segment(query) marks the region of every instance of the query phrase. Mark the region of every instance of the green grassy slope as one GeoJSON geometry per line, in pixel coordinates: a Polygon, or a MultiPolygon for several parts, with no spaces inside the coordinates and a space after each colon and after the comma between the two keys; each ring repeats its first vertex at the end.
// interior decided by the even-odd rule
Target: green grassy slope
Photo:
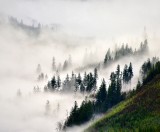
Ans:
{"type": "Polygon", "coordinates": [[[84,131],[89,132],[142,132],[160,132],[160,75],[154,78],[151,82],[144,86],[143,86],[141,91],[131,98],[124,101],[120,103],[116,106],[107,112],[104,117],[99,120],[93,124],[86,130],[84,131]]]}

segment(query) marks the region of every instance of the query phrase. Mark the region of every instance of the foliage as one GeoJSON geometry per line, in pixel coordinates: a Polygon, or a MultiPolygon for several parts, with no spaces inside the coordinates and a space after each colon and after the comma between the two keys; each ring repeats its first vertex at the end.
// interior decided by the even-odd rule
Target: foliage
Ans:
{"type": "Polygon", "coordinates": [[[154,77],[151,81],[146,84],[142,86],[140,91],[137,91],[135,95],[120,103],[116,106],[109,110],[103,118],[96,122],[85,131],[89,132],[93,132],[100,131],[105,132],[120,131],[133,132],[131,131],[144,132],[142,131],[149,132],[156,132],[160,131],[160,122],[159,124],[160,118],[160,97],[159,99],[160,93],[160,77],[159,75],[154,77]]]}
{"type": "Polygon", "coordinates": [[[106,54],[103,62],[104,66],[105,67],[106,67],[116,61],[124,57],[131,56],[142,55],[148,52],[148,42],[146,38],[144,41],[145,42],[141,42],[140,47],[137,51],[136,48],[134,52],[132,48],[127,45],[129,44],[124,45],[124,43],[119,49],[118,47],[115,51],[111,51],[109,48],[106,54]]]}
{"type": "Polygon", "coordinates": [[[75,100],[75,104],[70,113],[70,115],[65,122],[64,128],[73,126],[74,125],[78,125],[84,123],[88,121],[92,118],[93,112],[93,105],[91,101],[89,101],[85,100],[87,101],[83,101],[80,107],[78,108],[77,102],[75,100]]]}

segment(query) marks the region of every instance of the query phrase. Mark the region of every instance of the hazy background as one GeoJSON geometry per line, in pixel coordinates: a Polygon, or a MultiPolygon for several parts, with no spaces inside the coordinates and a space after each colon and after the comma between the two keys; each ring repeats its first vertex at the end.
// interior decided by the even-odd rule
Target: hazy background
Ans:
{"type": "MultiPolygon", "coordinates": [[[[139,74],[139,70],[141,65],[148,57],[159,56],[159,52],[160,48],[159,44],[160,22],[160,8],[159,10],[160,0],[11,0],[0,0],[0,107],[0,131],[7,132],[45,132],[43,131],[52,132],[56,131],[57,122],[64,120],[73,105],[73,104],[76,99],[79,103],[85,98],[79,94],[75,99],[75,95],[43,94],[45,93],[35,94],[33,92],[33,87],[39,85],[43,92],[43,86],[48,82],[39,83],[35,80],[37,79],[36,70],[37,64],[41,64],[43,72],[48,74],[50,79],[55,73],[51,72],[52,57],[55,56],[57,66],[59,62],[63,63],[71,54],[73,63],[73,69],[84,65],[84,61],[86,50],[88,54],[93,54],[93,57],[88,61],[93,62],[99,62],[103,61],[106,52],[109,47],[114,50],[116,46],[128,43],[128,45],[138,49],[140,42],[144,40],[144,27],[149,42],[150,54],[142,58],[125,58],[105,70],[100,71],[99,83],[104,76],[106,80],[109,80],[110,73],[115,70],[117,64],[121,64],[121,70],[125,64],[133,63],[134,73],[134,78],[132,82],[132,86],[135,87],[139,74]],[[19,21],[23,20],[23,23],[30,25],[38,25],[38,23],[49,26],[56,25],[56,31],[46,30],[42,30],[38,36],[29,36],[25,31],[15,28],[7,22],[8,20],[8,16],[16,17],[19,21]],[[46,109],[46,101],[50,100],[50,109],[49,116],[45,115],[46,109]],[[17,90],[20,89],[22,93],[22,97],[17,97],[17,90]],[[61,110],[57,111],[58,102],[61,110]]],[[[66,73],[72,74],[70,70],[60,76],[63,78],[66,73]]],[[[74,128],[79,132],[83,129],[74,128]]]]}

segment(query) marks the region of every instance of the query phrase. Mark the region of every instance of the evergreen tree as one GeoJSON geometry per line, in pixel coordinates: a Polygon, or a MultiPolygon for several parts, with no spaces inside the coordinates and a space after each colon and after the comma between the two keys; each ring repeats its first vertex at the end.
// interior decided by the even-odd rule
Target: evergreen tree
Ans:
{"type": "Polygon", "coordinates": [[[75,91],[76,93],[79,87],[79,84],[77,80],[78,80],[75,74],[74,81],[75,91]]]}
{"type": "Polygon", "coordinates": [[[79,86],[82,82],[81,76],[79,72],[76,82],[77,80],[77,82],[79,86]]]}
{"type": "Polygon", "coordinates": [[[139,91],[141,86],[142,86],[141,81],[140,83],[139,79],[136,87],[136,91],[138,92],[139,91]]]}
{"type": "Polygon", "coordinates": [[[132,63],[130,61],[130,64],[128,68],[128,76],[130,83],[133,76],[133,72],[132,63]]]}
{"type": "Polygon", "coordinates": [[[98,75],[97,68],[95,68],[94,71],[94,91],[96,91],[97,83],[98,75]]]}
{"type": "Polygon", "coordinates": [[[63,69],[64,71],[68,69],[68,61],[66,59],[63,65],[63,69]]]}
{"type": "Polygon", "coordinates": [[[117,103],[121,101],[121,94],[122,84],[121,79],[122,81],[120,70],[120,65],[117,66],[116,77],[116,98],[117,96],[116,103],[117,103]]]}
{"type": "Polygon", "coordinates": [[[101,103],[105,101],[107,98],[106,84],[104,78],[103,80],[99,90],[97,94],[97,103],[101,103]]]}
{"type": "Polygon", "coordinates": [[[152,64],[150,60],[149,58],[146,62],[145,61],[141,67],[141,71],[140,71],[142,78],[143,81],[147,76],[147,75],[151,69],[152,68],[152,64]]]}
{"type": "Polygon", "coordinates": [[[87,92],[91,92],[93,89],[95,82],[94,78],[92,73],[89,73],[87,76],[87,83],[86,90],[87,92]]]}
{"type": "Polygon", "coordinates": [[[65,126],[72,126],[75,122],[76,124],[75,120],[76,121],[78,114],[77,110],[78,112],[78,106],[76,100],[74,106],[72,109],[70,113],[70,115],[67,119],[65,123],[65,126]]]}
{"type": "Polygon", "coordinates": [[[104,66],[105,66],[110,63],[110,62],[112,59],[110,50],[109,48],[105,56],[104,62],[104,66]]]}
{"type": "Polygon", "coordinates": [[[58,75],[57,80],[57,84],[58,90],[61,86],[61,80],[59,75],[58,75]]]}
{"type": "Polygon", "coordinates": [[[83,83],[81,83],[80,86],[80,92],[84,94],[85,90],[85,87],[83,83]]]}
{"type": "Polygon", "coordinates": [[[85,71],[83,80],[83,84],[86,88],[87,84],[87,73],[85,71]]]}
{"type": "Polygon", "coordinates": [[[124,66],[123,75],[123,81],[124,83],[128,83],[128,79],[129,81],[128,76],[128,66],[126,65],[124,66]]]}
{"type": "Polygon", "coordinates": [[[54,75],[53,78],[51,80],[51,86],[52,90],[55,90],[56,86],[57,88],[56,79],[54,75]]]}
{"type": "Polygon", "coordinates": [[[72,80],[75,76],[74,72],[72,71],[71,79],[72,77],[72,80]]]}
{"type": "Polygon", "coordinates": [[[66,82],[69,82],[69,75],[67,74],[66,78],[66,82]]]}
{"type": "Polygon", "coordinates": [[[119,80],[120,77],[120,65],[118,65],[117,68],[116,75],[119,80]]]}
{"type": "Polygon", "coordinates": [[[107,110],[107,97],[106,84],[104,78],[102,82],[102,83],[96,97],[96,111],[99,112],[103,112],[107,110]]]}
{"type": "Polygon", "coordinates": [[[94,71],[94,78],[97,79],[98,79],[98,75],[97,68],[95,68],[94,71]]]}
{"type": "Polygon", "coordinates": [[[62,66],[60,62],[58,65],[57,71],[58,69],[59,73],[62,69],[62,66]]]}
{"type": "Polygon", "coordinates": [[[65,80],[63,84],[63,90],[65,91],[69,90],[70,86],[70,84],[69,75],[67,73],[65,80]]]}
{"type": "Polygon", "coordinates": [[[113,72],[112,72],[110,77],[111,83],[109,86],[108,91],[108,107],[111,107],[116,104],[116,74],[113,72]]]}

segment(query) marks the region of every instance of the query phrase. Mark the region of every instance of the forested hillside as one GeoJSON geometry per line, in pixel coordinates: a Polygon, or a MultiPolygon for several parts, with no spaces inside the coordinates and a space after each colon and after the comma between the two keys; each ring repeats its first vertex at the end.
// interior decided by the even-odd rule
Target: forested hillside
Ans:
{"type": "Polygon", "coordinates": [[[142,86],[138,86],[136,90],[133,95],[124,101],[107,111],[103,118],[99,120],[89,127],[86,131],[87,132],[104,132],[121,131],[125,131],[129,132],[133,131],[144,132],[156,132],[160,131],[160,75],[158,71],[157,71],[160,67],[157,65],[160,63],[156,63],[156,65],[152,67],[147,76],[142,86]],[[148,78],[150,78],[151,79],[147,82],[148,78]],[[154,75],[152,74],[155,73],[154,75]]]}

